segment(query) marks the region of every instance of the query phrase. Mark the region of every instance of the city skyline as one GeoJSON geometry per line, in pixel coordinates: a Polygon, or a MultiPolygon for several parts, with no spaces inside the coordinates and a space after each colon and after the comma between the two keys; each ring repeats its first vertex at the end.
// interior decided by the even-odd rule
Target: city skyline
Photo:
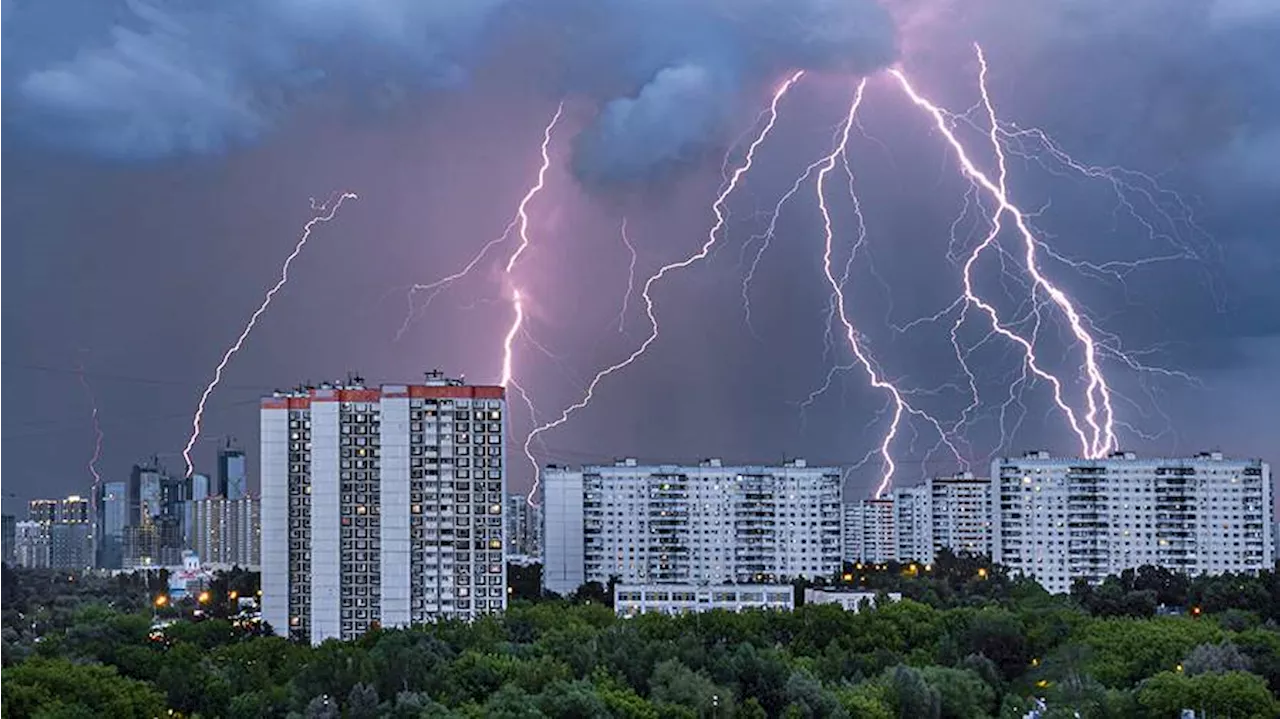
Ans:
{"type": "MultiPolygon", "coordinates": [[[[120,98],[149,98],[121,117],[93,84],[95,61],[128,56],[106,30],[149,26],[147,17],[86,15],[84,27],[60,44],[41,43],[55,20],[38,7],[6,9],[6,20],[26,32],[9,37],[3,168],[28,180],[7,194],[6,379],[4,511],[17,514],[34,497],[85,493],[93,471],[120,482],[136,459],[158,453],[176,471],[201,390],[271,283],[318,203],[348,190],[360,196],[314,233],[282,289],[211,395],[195,465],[209,470],[218,438],[233,434],[254,448],[259,396],[359,368],[375,382],[412,382],[434,366],[483,384],[504,378],[504,337],[514,350],[514,377],[538,410],[534,422],[522,400],[512,402],[512,489],[528,492],[534,470],[518,457],[525,436],[579,401],[594,374],[626,358],[646,337],[644,278],[697,249],[722,213],[727,218],[706,260],[665,277],[652,294],[663,333],[633,365],[604,379],[592,403],[530,445],[536,464],[606,462],[615,457],[760,462],[796,457],[849,468],[872,455],[847,481],[861,493],[873,492],[884,471],[876,452],[894,409],[856,366],[803,413],[799,406],[835,366],[853,364],[842,327],[827,318],[816,168],[779,215],[771,247],[755,262],[771,211],[809,164],[825,157],[860,77],[869,77],[848,153],[865,218],[866,250],[851,276],[849,316],[883,378],[908,390],[904,401],[940,419],[962,457],[979,469],[993,456],[1037,449],[1077,455],[1079,442],[1042,381],[1008,399],[1020,371],[1016,346],[987,344],[974,356],[982,402],[970,412],[966,377],[947,338],[954,314],[923,335],[904,328],[949,307],[959,288],[958,264],[982,235],[969,186],[942,134],[884,70],[897,61],[922,94],[956,111],[971,106],[987,88],[1007,134],[1009,192],[1056,256],[1044,265],[1088,317],[1088,329],[1157,372],[1138,370],[1114,353],[1099,360],[1115,399],[1115,447],[1151,457],[1210,450],[1275,462],[1280,430],[1269,408],[1280,402],[1276,219],[1267,209],[1278,179],[1266,158],[1280,123],[1280,98],[1266,91],[1276,63],[1257,62],[1280,15],[1237,2],[1201,0],[1170,9],[1143,1],[1128,15],[1092,5],[1069,18],[1065,3],[1039,8],[1054,21],[1034,26],[1014,3],[913,13],[889,2],[885,17],[868,4],[848,2],[846,36],[792,38],[760,31],[775,19],[763,5],[732,19],[695,4],[690,34],[659,44],[647,28],[670,24],[669,7],[619,3],[604,19],[621,48],[653,48],[652,66],[619,68],[609,52],[576,44],[536,22],[521,45],[508,7],[459,14],[424,36],[441,83],[425,89],[404,82],[410,62],[389,49],[381,85],[334,57],[334,80],[286,109],[259,102],[230,115],[204,112],[220,88],[201,85],[185,97],[148,93],[146,71],[112,89],[120,98]],[[1124,166],[1160,180],[1162,205],[1118,212],[1114,186],[1015,156],[1034,125],[1090,169],[1124,166]],[[673,135],[633,137],[600,124],[672,77],[689,79],[704,124],[691,129],[658,112],[673,135]],[[405,322],[407,288],[457,273],[515,218],[513,233],[465,277],[405,322]],[[54,76],[92,100],[81,103],[40,90],[54,76]],[[776,118],[767,138],[753,121],[774,99],[776,118]],[[702,72],[663,74],[681,52],[702,72]],[[756,163],[732,192],[716,193],[751,158],[756,163]],[[1159,213],[1170,213],[1182,234],[1172,236],[1159,213]],[[516,264],[517,237],[531,240],[516,264]]],[[[958,470],[927,420],[910,412],[887,452],[898,464],[897,487],[958,470]]],[[[838,161],[825,178],[840,265],[858,234],[838,161]]],[[[196,32],[161,56],[169,68],[221,62],[227,39],[196,32]]],[[[1042,334],[1054,375],[1067,376],[1083,359],[1057,314],[1042,334]]],[[[296,30],[286,12],[263,23],[264,38],[322,47],[334,40],[330,26],[296,30]]],[[[257,59],[229,73],[249,94],[283,80],[257,59]]],[[[961,138],[981,171],[995,176],[996,160],[980,131],[961,138]]],[[[1070,382],[1065,397],[1085,425],[1083,384],[1070,382]]],[[[983,332],[976,308],[962,339],[976,347],[983,332]]],[[[174,27],[199,28],[206,17],[173,12],[174,27]]],[[[355,34],[378,45],[378,28],[355,22],[355,34]]],[[[817,2],[799,4],[795,17],[820,18],[817,2]]],[[[430,19],[407,11],[395,19],[408,28],[430,19]]],[[[256,491],[258,459],[250,448],[248,475],[256,491]]]]}

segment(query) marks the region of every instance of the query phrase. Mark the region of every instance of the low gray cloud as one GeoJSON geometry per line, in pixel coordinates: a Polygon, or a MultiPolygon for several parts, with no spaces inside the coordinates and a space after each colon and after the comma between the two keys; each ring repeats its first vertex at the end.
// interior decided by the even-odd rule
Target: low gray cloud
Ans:
{"type": "Polygon", "coordinates": [[[326,93],[366,100],[409,95],[406,91],[462,85],[475,60],[515,34],[503,31],[504,11],[541,18],[548,35],[535,45],[565,63],[563,92],[586,94],[603,105],[596,125],[588,130],[575,165],[584,179],[636,179],[691,157],[722,140],[727,118],[747,94],[785,71],[798,68],[867,71],[893,59],[893,29],[888,15],[870,0],[751,0],[747,2],[650,0],[547,0],[520,5],[509,0],[459,0],[427,3],[414,0],[256,0],[244,3],[65,0],[58,2],[16,2],[6,6],[4,40],[6,97],[5,122],[25,139],[118,159],[148,159],[184,153],[212,153],[253,141],[284,124],[307,98],[326,93]],[[65,26],[68,16],[78,16],[74,33],[65,26]]]}
{"type": "Polygon", "coordinates": [[[255,140],[287,119],[289,110],[309,92],[324,87],[329,79],[356,71],[377,83],[412,77],[426,85],[454,82],[461,71],[459,63],[501,0],[436,3],[402,2],[398,0],[303,2],[295,0],[256,0],[242,3],[64,0],[57,2],[14,2],[6,6],[4,30],[5,122],[24,139],[114,158],[143,159],[183,153],[210,153],[255,140]]]}

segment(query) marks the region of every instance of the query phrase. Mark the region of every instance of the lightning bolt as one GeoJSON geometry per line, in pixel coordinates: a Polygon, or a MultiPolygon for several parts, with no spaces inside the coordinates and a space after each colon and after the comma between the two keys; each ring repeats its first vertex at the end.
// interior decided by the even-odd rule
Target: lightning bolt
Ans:
{"type": "Polygon", "coordinates": [[[535,496],[540,484],[540,468],[531,451],[532,443],[541,435],[562,426],[576,413],[590,404],[597,388],[604,379],[629,366],[640,358],[659,337],[659,327],[652,292],[653,287],[671,273],[685,269],[705,259],[716,245],[726,221],[726,202],[738,186],[743,176],[751,169],[756,151],[770,134],[777,121],[779,104],[789,91],[804,76],[804,71],[796,71],[776,89],[767,109],[767,119],[762,128],[747,148],[743,161],[728,177],[711,206],[715,219],[706,239],[699,249],[684,259],[664,265],[643,284],[641,293],[650,327],[650,333],[642,343],[626,358],[597,372],[589,384],[580,400],[564,409],[556,419],[536,427],[525,437],[524,452],[534,471],[534,482],[528,497],[529,504],[536,506],[535,496]]]}
{"type": "Polygon", "coordinates": [[[637,253],[635,248],[628,236],[627,229],[627,218],[623,217],[621,225],[621,238],[629,253],[629,261],[627,279],[627,284],[619,314],[618,329],[619,333],[624,332],[626,316],[630,298],[634,290],[635,269],[637,261],[637,253]]]}
{"type": "MultiPolygon", "coordinates": [[[[822,217],[824,242],[823,261],[823,274],[835,299],[835,314],[844,330],[845,339],[857,362],[865,371],[871,386],[886,392],[893,406],[888,427],[878,447],[884,469],[874,495],[877,499],[883,495],[891,484],[897,466],[892,455],[892,445],[900,430],[904,416],[909,414],[929,422],[938,433],[941,442],[949,447],[957,459],[963,463],[962,455],[952,443],[940,422],[927,413],[911,405],[905,398],[905,393],[884,377],[863,346],[857,330],[848,315],[844,284],[849,272],[847,263],[842,279],[837,279],[833,266],[834,240],[833,225],[826,199],[825,186],[827,177],[835,167],[838,159],[846,154],[850,130],[854,125],[863,99],[866,83],[864,78],[859,83],[841,130],[837,145],[821,162],[816,181],[816,200],[822,217]]],[[[859,243],[866,237],[863,233],[859,238],[859,243]]]]}
{"type": "MultiPolygon", "coordinates": [[[[505,265],[505,273],[513,283],[512,272],[518,260],[530,245],[528,205],[545,187],[546,174],[551,162],[549,147],[554,129],[562,117],[565,104],[561,101],[543,133],[543,139],[540,147],[541,161],[535,181],[519,202],[514,222],[518,227],[520,241],[505,265]]],[[[536,424],[540,418],[533,403],[524,389],[514,378],[514,341],[522,332],[525,317],[523,299],[520,289],[512,284],[513,319],[503,342],[503,353],[500,386],[513,388],[521,397],[529,411],[531,422],[536,424]]],[[[524,449],[526,457],[532,461],[531,451],[527,442],[524,449]]]]}
{"type": "Polygon", "coordinates": [[[948,122],[949,113],[919,94],[901,69],[893,68],[889,72],[913,104],[927,113],[954,153],[964,176],[983,190],[996,205],[991,231],[965,264],[965,302],[982,309],[989,317],[996,332],[1022,346],[1027,365],[1036,375],[1050,382],[1054,389],[1055,402],[1080,440],[1082,454],[1090,459],[1104,456],[1116,448],[1114,412],[1110,387],[1099,365],[1099,345],[1086,326],[1087,322],[1066,293],[1049,280],[1040,268],[1038,254],[1041,244],[1031,229],[1027,213],[1009,199],[1005,183],[1007,173],[1005,153],[998,137],[998,122],[985,82],[987,67],[980,47],[975,45],[981,69],[979,80],[981,102],[988,117],[988,132],[997,160],[998,178],[994,181],[976,166],[948,122]],[[1065,318],[1071,333],[1083,350],[1082,374],[1086,377],[1085,404],[1083,423],[1062,397],[1061,381],[1042,369],[1033,344],[1007,329],[992,306],[984,302],[973,289],[970,271],[978,253],[993,243],[1001,230],[1001,217],[1010,216],[1024,249],[1023,263],[1035,290],[1044,294],[1065,318]]]}
{"type": "Polygon", "coordinates": [[[78,369],[78,378],[89,400],[91,408],[91,418],[95,439],[94,449],[87,466],[89,472],[93,479],[94,494],[96,498],[96,491],[101,481],[101,476],[96,464],[100,461],[104,436],[99,417],[99,410],[95,396],[85,374],[85,369],[82,363],[78,369]]]}
{"type": "MultiPolygon", "coordinates": [[[[461,270],[429,283],[415,284],[410,288],[408,295],[409,310],[393,341],[399,341],[407,330],[415,316],[426,308],[437,295],[453,283],[469,275],[480,263],[492,248],[507,240],[513,231],[519,228],[520,243],[509,257],[504,271],[509,277],[516,262],[529,245],[529,220],[526,210],[528,204],[544,187],[546,173],[550,165],[549,149],[552,133],[563,114],[564,105],[561,101],[544,131],[541,146],[541,162],[535,184],[529,188],[518,204],[517,210],[500,235],[487,242],[480,250],[461,270]],[[418,307],[414,300],[419,292],[429,292],[427,299],[418,307]]],[[[514,307],[520,303],[518,292],[513,292],[513,308],[519,321],[523,320],[523,309],[514,307]]],[[[505,373],[507,368],[504,363],[504,377],[510,377],[505,373]]]]}
{"type": "Polygon", "coordinates": [[[315,225],[332,221],[345,200],[359,199],[355,193],[343,192],[334,199],[318,206],[313,198],[311,204],[312,210],[319,213],[307,222],[297,243],[282,265],[280,278],[267,292],[260,306],[254,311],[237,339],[226,351],[215,369],[213,377],[201,395],[192,421],[192,432],[182,452],[186,467],[186,476],[190,477],[194,470],[191,452],[201,433],[203,416],[208,399],[221,380],[224,371],[230,361],[241,349],[260,317],[265,313],[274,297],[288,282],[290,266],[306,245],[315,225]]]}

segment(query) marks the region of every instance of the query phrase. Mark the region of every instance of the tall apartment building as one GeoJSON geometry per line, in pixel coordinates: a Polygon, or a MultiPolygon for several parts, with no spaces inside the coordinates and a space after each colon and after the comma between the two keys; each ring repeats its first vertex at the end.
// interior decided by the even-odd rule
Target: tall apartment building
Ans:
{"type": "Polygon", "coordinates": [[[512,494],[507,496],[505,519],[507,527],[507,554],[514,556],[541,557],[542,551],[542,507],[529,504],[527,494],[512,494]]]}
{"type": "Polygon", "coordinates": [[[543,480],[544,552],[543,587],[564,595],[591,581],[606,583],[613,577],[626,584],[751,583],[801,576],[830,576],[841,568],[841,474],[839,468],[809,467],[800,459],[777,466],[725,466],[718,460],[707,460],[695,466],[667,465],[640,465],[632,458],[609,465],[593,465],[580,468],[547,467],[543,480]]]}
{"type": "Polygon", "coordinates": [[[880,563],[896,560],[898,551],[897,528],[893,496],[869,499],[854,503],[844,505],[843,546],[844,561],[880,563]]]}
{"type": "Polygon", "coordinates": [[[503,517],[505,489],[505,389],[495,386],[470,386],[431,371],[424,384],[366,388],[359,379],[275,394],[261,401],[262,559],[263,617],[277,630],[318,643],[328,638],[352,639],[374,626],[401,626],[443,618],[469,618],[506,608],[505,543],[503,517]]]}
{"type": "Polygon", "coordinates": [[[237,499],[215,496],[189,501],[189,528],[187,544],[204,564],[237,565],[243,567],[257,568],[260,564],[260,540],[261,528],[260,503],[257,498],[247,496],[237,499]]]}
{"type": "Polygon", "coordinates": [[[989,556],[992,519],[990,480],[964,473],[956,475],[930,478],[924,484],[894,489],[889,496],[846,505],[846,561],[879,563],[889,561],[933,563],[940,549],[989,556]]]}
{"type": "Polygon", "coordinates": [[[973,555],[990,556],[992,552],[991,541],[994,520],[991,498],[992,481],[987,478],[979,478],[968,472],[950,476],[931,478],[926,483],[929,492],[931,516],[930,529],[932,555],[920,559],[931,563],[939,550],[945,548],[958,554],[965,553],[973,555]]]}
{"type": "Polygon", "coordinates": [[[934,554],[933,547],[932,506],[930,490],[927,483],[908,487],[895,488],[893,492],[894,537],[896,541],[893,558],[898,561],[919,561],[931,564],[934,554]]]}
{"type": "Polygon", "coordinates": [[[1230,460],[1215,452],[1174,459],[1140,459],[1130,452],[1095,460],[1052,457],[1043,452],[1032,452],[1020,458],[999,458],[992,463],[995,498],[993,560],[1033,577],[1051,592],[1066,592],[1077,577],[1093,582],[1128,568],[1154,564],[1189,574],[1256,571],[1273,567],[1274,555],[1269,530],[1272,514],[1272,490],[1269,465],[1258,460],[1230,460]]]}

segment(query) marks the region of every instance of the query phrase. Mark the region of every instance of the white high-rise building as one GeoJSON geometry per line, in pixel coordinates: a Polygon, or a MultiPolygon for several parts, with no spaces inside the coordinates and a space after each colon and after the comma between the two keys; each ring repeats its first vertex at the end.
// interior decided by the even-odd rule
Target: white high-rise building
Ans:
{"type": "Polygon", "coordinates": [[[544,547],[543,579],[546,590],[569,594],[588,581],[606,583],[613,577],[626,584],[698,584],[767,582],[789,577],[830,576],[839,570],[841,559],[841,471],[834,467],[809,467],[800,459],[777,466],[725,466],[718,460],[707,460],[695,466],[638,464],[633,458],[606,465],[546,468],[543,479],[544,547]]]}
{"type": "Polygon", "coordinates": [[[846,561],[880,563],[889,561],[933,563],[939,550],[944,548],[956,553],[989,555],[992,520],[990,500],[990,481],[964,472],[957,475],[931,478],[921,485],[897,488],[888,496],[846,505],[846,561]]]}
{"type": "Polygon", "coordinates": [[[893,497],[876,498],[847,503],[844,508],[844,560],[851,563],[858,562],[880,563],[897,560],[898,546],[893,497]]]}
{"type": "Polygon", "coordinates": [[[1040,451],[1017,458],[996,459],[992,465],[994,504],[993,560],[1032,577],[1052,592],[1066,592],[1077,577],[1093,582],[1128,568],[1153,564],[1189,574],[1256,571],[1273,567],[1274,556],[1268,528],[1272,519],[1272,490],[1269,465],[1258,460],[1230,460],[1215,452],[1177,459],[1140,459],[1128,452],[1096,460],[1052,457],[1040,451]]]}
{"type": "Polygon", "coordinates": [[[930,489],[926,483],[909,487],[894,488],[893,497],[894,531],[896,546],[893,558],[897,561],[903,562],[916,561],[927,563],[933,562],[933,542],[932,509],[930,489]]]}
{"type": "Polygon", "coordinates": [[[262,557],[263,617],[277,630],[318,643],[328,638],[354,639],[376,625],[396,627],[443,618],[469,618],[506,608],[505,543],[503,519],[505,488],[505,390],[496,386],[470,386],[431,371],[424,384],[365,388],[359,380],[276,394],[261,401],[262,557]]]}
{"type": "Polygon", "coordinates": [[[926,483],[929,493],[931,516],[931,555],[919,559],[928,562],[933,562],[939,550],[945,548],[955,553],[985,556],[991,556],[991,536],[994,519],[991,498],[991,479],[978,478],[967,472],[951,476],[931,478],[926,483]]]}

